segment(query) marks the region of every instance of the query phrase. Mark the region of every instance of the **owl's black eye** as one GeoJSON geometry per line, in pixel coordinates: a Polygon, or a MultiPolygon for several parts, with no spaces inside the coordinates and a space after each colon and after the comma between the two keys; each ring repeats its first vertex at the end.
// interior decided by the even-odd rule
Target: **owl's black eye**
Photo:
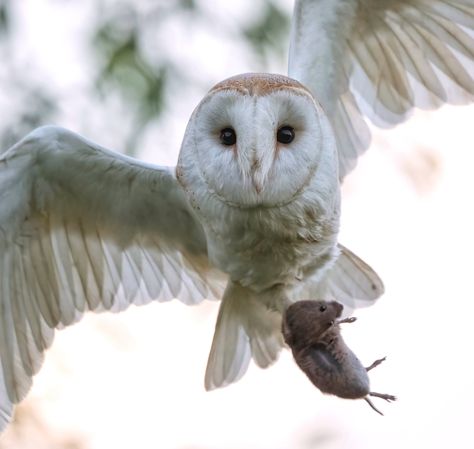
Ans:
{"type": "Polygon", "coordinates": [[[227,127],[229,128],[225,128],[220,131],[220,140],[223,145],[230,146],[235,144],[236,142],[236,134],[233,128],[227,127]]]}
{"type": "Polygon", "coordinates": [[[292,142],[293,141],[295,136],[295,132],[293,128],[290,126],[283,126],[278,129],[277,134],[277,141],[284,144],[288,144],[292,142]]]}

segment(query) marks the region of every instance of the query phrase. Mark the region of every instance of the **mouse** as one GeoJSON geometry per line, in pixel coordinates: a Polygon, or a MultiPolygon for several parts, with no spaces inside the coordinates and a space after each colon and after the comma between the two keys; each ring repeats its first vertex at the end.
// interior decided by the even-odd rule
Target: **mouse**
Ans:
{"type": "Polygon", "coordinates": [[[368,372],[385,361],[385,357],[374,361],[369,367],[364,366],[344,341],[341,334],[340,325],[344,323],[352,323],[356,321],[355,317],[340,319],[344,307],[336,301],[310,300],[302,300],[291,304],[284,312],[282,322],[282,331],[286,344],[291,348],[294,359],[298,366],[321,392],[347,399],[364,399],[375,412],[384,415],[375,406],[369,397],[379,397],[389,402],[397,400],[395,396],[371,391],[368,372]]]}

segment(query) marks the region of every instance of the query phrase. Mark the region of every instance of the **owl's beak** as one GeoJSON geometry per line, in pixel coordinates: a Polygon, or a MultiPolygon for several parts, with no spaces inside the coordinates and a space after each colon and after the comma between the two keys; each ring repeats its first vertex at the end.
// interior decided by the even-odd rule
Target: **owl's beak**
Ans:
{"type": "Polygon", "coordinates": [[[256,158],[253,162],[251,170],[251,174],[252,184],[258,195],[262,192],[264,185],[265,178],[265,174],[263,173],[262,166],[260,160],[256,158]]]}
{"type": "Polygon", "coordinates": [[[267,184],[269,174],[274,161],[274,157],[273,152],[267,150],[270,143],[264,142],[264,145],[256,145],[253,149],[250,161],[250,175],[252,184],[257,195],[263,193],[264,190],[267,184]]]}
{"type": "Polygon", "coordinates": [[[260,194],[263,188],[263,184],[254,177],[256,176],[252,176],[252,183],[257,194],[260,194]]]}

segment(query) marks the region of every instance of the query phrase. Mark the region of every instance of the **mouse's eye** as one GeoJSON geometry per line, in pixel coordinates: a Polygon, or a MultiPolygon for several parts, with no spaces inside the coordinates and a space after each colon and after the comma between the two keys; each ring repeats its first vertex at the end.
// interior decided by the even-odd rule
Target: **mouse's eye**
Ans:
{"type": "Polygon", "coordinates": [[[322,305],[319,307],[319,311],[322,312],[326,311],[327,307],[326,305],[322,305]]]}
{"type": "Polygon", "coordinates": [[[332,320],[328,322],[328,326],[330,327],[334,325],[334,320],[332,320]]]}

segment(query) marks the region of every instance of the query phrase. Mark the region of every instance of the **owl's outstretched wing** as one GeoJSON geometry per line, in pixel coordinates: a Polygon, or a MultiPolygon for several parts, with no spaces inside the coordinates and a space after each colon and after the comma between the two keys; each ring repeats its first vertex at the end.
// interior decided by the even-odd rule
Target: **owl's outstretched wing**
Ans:
{"type": "Polygon", "coordinates": [[[351,251],[339,243],[338,245],[340,253],[333,267],[326,272],[322,279],[310,277],[304,281],[298,296],[304,298],[331,300],[338,301],[344,305],[346,311],[350,311],[356,308],[368,306],[372,305],[384,292],[384,286],[382,281],[375,271],[366,263],[351,251]]]}
{"type": "Polygon", "coordinates": [[[298,80],[309,88],[328,114],[334,128],[338,145],[341,180],[354,166],[358,157],[370,144],[370,133],[364,119],[365,114],[376,126],[391,126],[402,122],[407,118],[414,107],[435,108],[445,103],[462,104],[474,99],[474,82],[472,78],[474,63],[474,0],[296,0],[294,12],[289,59],[289,76],[298,80]]]}
{"type": "Polygon", "coordinates": [[[45,349],[51,344],[55,328],[66,326],[78,320],[85,310],[121,310],[132,304],[144,303],[151,299],[166,300],[176,297],[188,304],[198,303],[204,298],[220,297],[222,275],[209,267],[206,240],[202,227],[193,214],[173,172],[166,168],[149,165],[102,148],[69,131],[55,127],[43,127],[33,132],[0,156],[0,431],[11,418],[13,405],[24,397],[30,388],[33,375],[39,370],[45,349]]]}

